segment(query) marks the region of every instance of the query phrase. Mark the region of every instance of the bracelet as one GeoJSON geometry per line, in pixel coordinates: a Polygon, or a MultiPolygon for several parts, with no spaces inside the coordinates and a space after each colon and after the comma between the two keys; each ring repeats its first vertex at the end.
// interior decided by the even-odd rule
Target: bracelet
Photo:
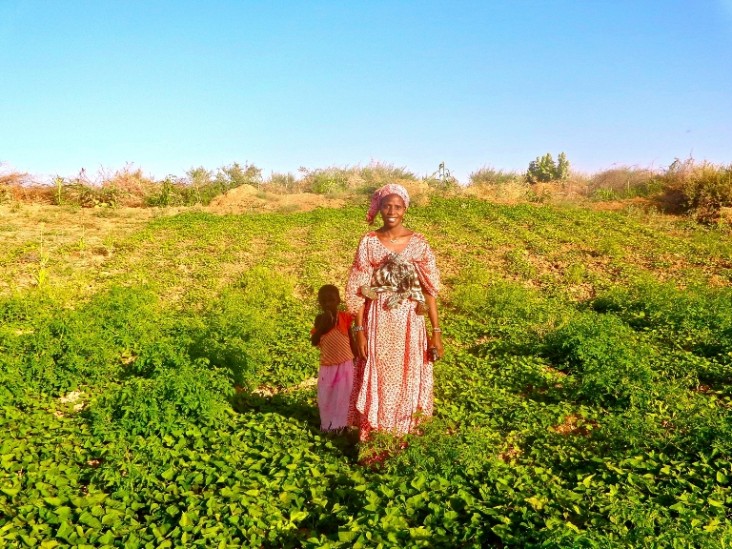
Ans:
{"type": "Polygon", "coordinates": [[[365,327],[361,326],[355,325],[351,327],[352,332],[356,332],[363,331],[365,327]]]}
{"type": "Polygon", "coordinates": [[[442,332],[441,328],[437,327],[434,327],[432,330],[433,333],[442,333],[442,332]]]}

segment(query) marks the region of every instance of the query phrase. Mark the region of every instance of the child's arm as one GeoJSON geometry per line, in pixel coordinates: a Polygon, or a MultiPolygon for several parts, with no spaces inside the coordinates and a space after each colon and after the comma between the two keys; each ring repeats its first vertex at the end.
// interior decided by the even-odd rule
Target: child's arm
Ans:
{"type": "Polygon", "coordinates": [[[333,318],[329,313],[325,312],[318,315],[315,320],[315,326],[311,334],[311,343],[314,347],[318,345],[322,336],[328,332],[333,328],[335,323],[333,318]]]}

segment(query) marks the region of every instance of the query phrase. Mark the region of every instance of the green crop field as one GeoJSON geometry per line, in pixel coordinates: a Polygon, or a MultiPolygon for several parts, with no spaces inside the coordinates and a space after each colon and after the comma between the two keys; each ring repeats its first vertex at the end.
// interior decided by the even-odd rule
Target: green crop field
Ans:
{"type": "Polygon", "coordinates": [[[405,224],[426,234],[438,258],[445,286],[439,302],[447,354],[436,366],[436,413],[420,434],[406,437],[407,448],[386,436],[362,447],[319,433],[313,379],[319,361],[308,340],[318,286],[328,282],[343,286],[358,240],[365,230],[364,207],[250,215],[216,215],[194,210],[132,216],[112,209],[83,211],[50,206],[34,210],[4,207],[0,226],[0,547],[728,547],[732,545],[732,246],[730,229],[702,227],[686,219],[632,209],[612,211],[548,204],[497,205],[471,198],[435,199],[408,212],[405,224]],[[358,459],[384,450],[393,454],[381,465],[361,466],[358,459]]]}

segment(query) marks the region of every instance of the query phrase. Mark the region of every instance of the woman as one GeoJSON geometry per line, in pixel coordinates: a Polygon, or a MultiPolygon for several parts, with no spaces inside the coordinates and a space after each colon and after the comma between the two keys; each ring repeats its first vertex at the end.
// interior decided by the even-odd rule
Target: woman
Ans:
{"type": "Polygon", "coordinates": [[[346,302],[349,312],[355,315],[354,331],[356,339],[357,357],[351,408],[351,423],[360,428],[360,439],[365,440],[373,430],[402,434],[411,431],[422,418],[431,416],[433,408],[433,374],[432,361],[444,355],[436,303],[440,282],[434,256],[424,237],[406,228],[402,223],[410,201],[407,191],[401,185],[389,184],[374,192],[366,220],[372,225],[378,211],[383,221],[382,227],[365,235],[360,241],[350,273],[346,289],[346,302]],[[424,313],[429,317],[432,335],[428,338],[424,313]]]}

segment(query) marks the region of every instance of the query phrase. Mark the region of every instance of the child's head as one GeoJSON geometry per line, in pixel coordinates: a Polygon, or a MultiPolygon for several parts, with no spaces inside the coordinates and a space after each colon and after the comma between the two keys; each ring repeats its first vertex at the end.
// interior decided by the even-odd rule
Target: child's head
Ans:
{"type": "Polygon", "coordinates": [[[318,302],[324,311],[329,311],[336,312],[341,301],[338,288],[333,285],[323,285],[318,292],[318,302]]]}

